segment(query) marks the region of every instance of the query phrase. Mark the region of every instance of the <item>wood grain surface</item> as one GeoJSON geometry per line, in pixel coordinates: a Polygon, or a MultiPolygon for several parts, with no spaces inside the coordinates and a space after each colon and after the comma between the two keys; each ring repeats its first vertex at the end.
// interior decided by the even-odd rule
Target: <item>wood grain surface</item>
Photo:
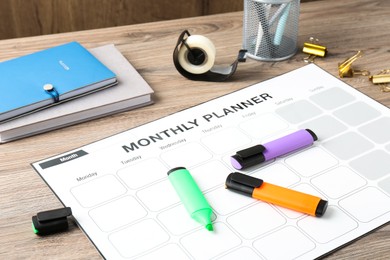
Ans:
{"type": "MultiPolygon", "coordinates": [[[[5,39],[49,34],[101,28],[142,23],[174,19],[229,12],[238,11],[242,11],[244,0],[143,0],[59,0],[0,0],[0,39],[5,39]]],[[[317,0],[300,0],[303,2],[317,0]]]]}
{"type": "Polygon", "coordinates": [[[223,0],[226,4],[219,5],[220,0],[177,0],[173,1],[169,0],[120,0],[27,0],[0,0],[0,39],[12,38],[66,32],[81,30],[92,29],[157,21],[197,16],[212,13],[217,13],[242,10],[242,1],[230,0],[223,0]]]}
{"type": "MultiPolygon", "coordinates": [[[[248,59],[246,63],[240,64],[232,80],[222,83],[196,82],[185,79],[176,71],[172,62],[172,53],[179,34],[183,29],[187,29],[193,34],[202,34],[213,41],[217,50],[216,63],[223,64],[233,62],[242,43],[242,12],[239,12],[167,21],[68,33],[7,40],[0,41],[0,60],[9,59],[70,41],[78,41],[88,48],[114,43],[139,72],[155,91],[154,105],[122,113],[16,141],[0,145],[0,259],[100,259],[101,256],[81,230],[72,225],[69,232],[46,237],[39,237],[32,233],[30,218],[38,212],[63,206],[53,193],[31,167],[30,163],[70,150],[190,107],[261,81],[268,79],[305,65],[303,59],[306,55],[300,51],[305,41],[311,36],[318,38],[330,50],[327,58],[317,58],[317,64],[334,75],[338,75],[337,64],[361,49],[365,55],[354,63],[355,69],[369,69],[373,74],[390,67],[390,0],[327,0],[301,4],[299,43],[299,49],[296,55],[289,60],[278,62],[261,62],[248,59]]],[[[387,259],[390,255],[390,225],[386,225],[329,255],[326,259],[387,259]]],[[[383,93],[365,77],[342,78],[342,80],[367,95],[390,107],[390,93],[383,93]]]]}

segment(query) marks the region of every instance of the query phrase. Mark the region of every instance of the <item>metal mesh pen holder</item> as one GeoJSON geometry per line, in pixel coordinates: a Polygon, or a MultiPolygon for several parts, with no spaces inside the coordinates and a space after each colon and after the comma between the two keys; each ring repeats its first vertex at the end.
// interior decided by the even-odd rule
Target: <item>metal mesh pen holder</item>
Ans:
{"type": "Polygon", "coordinates": [[[297,49],[297,41],[299,25],[299,10],[300,0],[244,0],[243,37],[243,48],[247,50],[247,56],[256,60],[271,61],[277,61],[287,59],[293,56],[297,49]]]}

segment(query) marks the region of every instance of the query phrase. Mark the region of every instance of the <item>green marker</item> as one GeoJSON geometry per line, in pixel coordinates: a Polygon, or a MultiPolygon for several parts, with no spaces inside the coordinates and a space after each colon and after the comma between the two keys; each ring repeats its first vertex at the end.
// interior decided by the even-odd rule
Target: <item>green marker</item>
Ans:
{"type": "Polygon", "coordinates": [[[38,234],[39,232],[35,227],[33,223],[32,222],[32,227],[34,234],[38,234]]]}
{"type": "Polygon", "coordinates": [[[211,222],[212,210],[209,204],[193,178],[190,173],[186,168],[182,167],[172,168],[168,173],[168,178],[175,189],[181,200],[186,209],[194,220],[205,226],[206,230],[213,231],[213,227],[211,222]]]}
{"type": "Polygon", "coordinates": [[[71,207],[66,207],[47,211],[40,212],[36,215],[32,217],[32,228],[34,233],[38,235],[47,235],[55,233],[64,231],[68,229],[68,217],[72,215],[71,207]]]}

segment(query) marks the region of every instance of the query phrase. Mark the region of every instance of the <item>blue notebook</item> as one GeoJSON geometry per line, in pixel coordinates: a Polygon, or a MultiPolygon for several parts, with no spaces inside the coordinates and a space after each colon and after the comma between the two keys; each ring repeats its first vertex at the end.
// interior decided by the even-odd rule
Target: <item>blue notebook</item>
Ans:
{"type": "Polygon", "coordinates": [[[97,59],[87,50],[80,44],[75,42],[65,44],[24,56],[6,61],[0,63],[0,106],[0,122],[10,120],[38,110],[70,100],[116,84],[116,75],[97,59]]]}

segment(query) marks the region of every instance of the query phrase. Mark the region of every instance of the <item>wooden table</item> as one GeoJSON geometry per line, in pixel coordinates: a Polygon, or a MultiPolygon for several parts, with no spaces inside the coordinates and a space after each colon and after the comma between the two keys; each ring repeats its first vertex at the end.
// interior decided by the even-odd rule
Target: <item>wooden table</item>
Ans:
{"type": "MultiPolygon", "coordinates": [[[[306,55],[300,52],[302,44],[311,36],[318,38],[329,50],[327,57],[316,59],[317,64],[334,75],[338,75],[337,64],[361,49],[365,55],[354,63],[355,69],[369,69],[373,74],[390,67],[390,0],[325,0],[301,4],[299,43],[300,48],[297,54],[289,60],[278,62],[261,62],[248,59],[246,63],[241,63],[233,79],[222,83],[196,82],[185,79],[176,71],[172,62],[172,52],[178,36],[183,29],[187,29],[193,34],[203,34],[214,42],[217,50],[217,64],[223,64],[233,62],[241,46],[242,38],[242,12],[161,22],[52,35],[6,40],[0,41],[0,61],[71,41],[78,41],[88,48],[113,43],[129,60],[155,91],[154,105],[69,127],[32,137],[0,145],[0,259],[41,259],[45,257],[52,259],[97,259],[102,258],[87,237],[73,225],[69,232],[47,237],[39,237],[32,233],[30,217],[38,212],[62,206],[56,197],[32,168],[30,163],[64,152],[167,115],[244,87],[270,78],[305,65],[303,59],[306,55]]],[[[328,256],[328,259],[384,259],[390,257],[390,226],[386,225],[328,256]]],[[[390,93],[383,93],[365,77],[343,78],[342,80],[385,105],[390,107],[390,93]]]]}

